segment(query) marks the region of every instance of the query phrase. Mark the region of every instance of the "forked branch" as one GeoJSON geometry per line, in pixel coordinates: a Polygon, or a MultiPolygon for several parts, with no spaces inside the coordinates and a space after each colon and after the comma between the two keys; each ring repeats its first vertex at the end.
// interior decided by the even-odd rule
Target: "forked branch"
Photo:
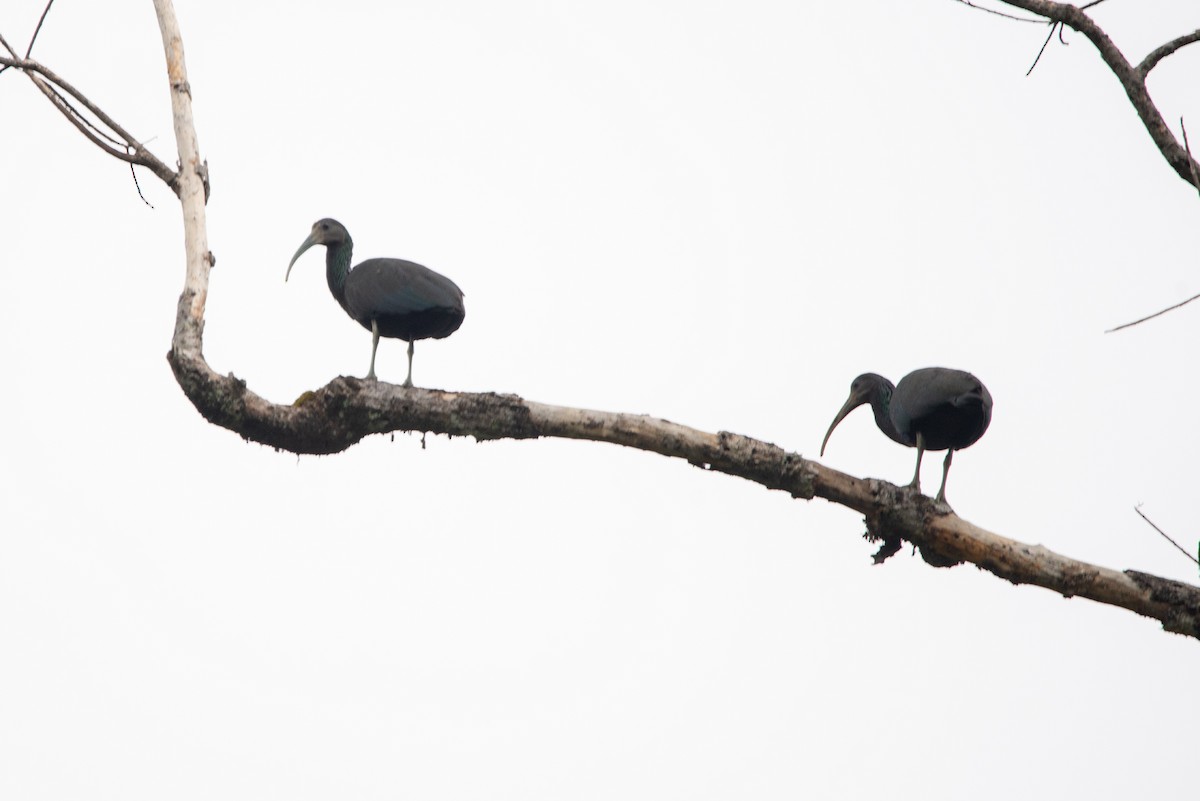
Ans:
{"type": "Polygon", "coordinates": [[[1200,41],[1200,28],[1190,33],[1185,34],[1170,41],[1150,52],[1137,67],[1137,71],[1144,79],[1148,74],[1160,61],[1186,45],[1200,41]]]}
{"type": "Polygon", "coordinates": [[[177,194],[177,174],[159,159],[110,116],[66,80],[35,60],[17,57],[1,37],[0,42],[13,57],[0,57],[0,65],[22,71],[63,115],[90,141],[110,156],[129,163],[147,168],[177,194]],[[76,103],[92,115],[96,123],[77,107],[76,103]],[[111,134],[105,132],[99,125],[105,126],[111,134]]]}
{"type": "Polygon", "coordinates": [[[1081,8],[1071,4],[1053,2],[1049,0],[1002,0],[1005,4],[1042,16],[1052,25],[1066,25],[1084,35],[1097,49],[1101,57],[1118,79],[1155,144],[1169,164],[1184,181],[1200,189],[1196,184],[1197,164],[1171,131],[1149,94],[1145,81],[1147,75],[1161,60],[1189,44],[1200,40],[1200,30],[1178,37],[1154,50],[1136,67],[1129,62],[1106,33],[1083,9],[1097,4],[1093,3],[1081,8]]]}

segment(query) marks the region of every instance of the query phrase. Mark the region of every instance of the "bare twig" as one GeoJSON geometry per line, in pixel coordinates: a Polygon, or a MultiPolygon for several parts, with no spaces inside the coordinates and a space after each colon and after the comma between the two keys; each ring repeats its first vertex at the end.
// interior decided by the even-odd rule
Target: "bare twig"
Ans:
{"type": "MultiPolygon", "coordinates": [[[[1123,325],[1119,325],[1113,329],[1103,332],[1110,333],[1124,329],[1155,318],[1181,307],[1197,299],[1200,295],[1194,295],[1186,300],[1145,317],[1123,325]]],[[[1180,129],[1183,133],[1183,150],[1188,154],[1188,161],[1192,162],[1192,181],[1196,187],[1196,191],[1200,192],[1200,175],[1196,169],[1196,162],[1192,155],[1192,145],[1188,145],[1188,128],[1180,117],[1180,129]]]]}
{"type": "Polygon", "coordinates": [[[146,199],[140,187],[136,174],[134,165],[131,162],[129,165],[132,178],[139,196],[146,205],[153,209],[156,207],[146,199]]]}
{"type": "Polygon", "coordinates": [[[1200,28],[1190,33],[1185,34],[1162,45],[1149,53],[1136,68],[1143,78],[1163,59],[1189,44],[1200,41],[1200,28]]]}
{"type": "Polygon", "coordinates": [[[1054,35],[1056,29],[1060,28],[1060,23],[1054,21],[1051,25],[1050,30],[1034,61],[1028,70],[1027,69],[1026,77],[1028,77],[1036,67],[1051,40],[1054,35]]]}
{"type": "Polygon", "coordinates": [[[1198,191],[1200,191],[1200,174],[1198,174],[1198,166],[1190,151],[1190,147],[1183,116],[1180,119],[1181,128],[1185,151],[1191,164],[1192,178],[1192,183],[1196,186],[1198,191]]]}
{"type": "Polygon", "coordinates": [[[1181,546],[1172,538],[1168,535],[1144,514],[1141,510],[1140,504],[1135,507],[1135,512],[1156,531],[1189,559],[1200,567],[1200,559],[1193,555],[1187,550],[1181,546]]]}
{"type": "MultiPolygon", "coordinates": [[[[118,138],[107,133],[102,128],[80,112],[52,85],[45,84],[53,95],[50,100],[62,111],[67,113],[81,124],[85,126],[98,137],[112,145],[121,148],[128,154],[129,146],[118,138]]],[[[44,88],[40,83],[38,88],[44,88]]]]}
{"type": "Polygon", "coordinates": [[[1179,308],[1187,304],[1200,298],[1200,294],[1191,297],[1181,302],[1139,319],[1116,327],[1105,331],[1105,333],[1111,333],[1131,327],[1147,321],[1179,308]]]}
{"type": "MultiPolygon", "coordinates": [[[[0,44],[12,57],[12,59],[18,59],[17,54],[4,38],[1,34],[0,36],[0,44]]],[[[7,60],[0,60],[0,74],[14,65],[7,60]]]]}
{"type": "Polygon", "coordinates": [[[26,60],[30,57],[33,47],[38,35],[54,1],[55,0],[49,0],[39,20],[32,36],[25,54],[26,60]]]}
{"type": "Polygon", "coordinates": [[[968,7],[1008,19],[1014,21],[1039,24],[1043,24],[1044,20],[1025,17],[1021,17],[976,4],[970,0],[955,0],[955,1],[968,7]]]}

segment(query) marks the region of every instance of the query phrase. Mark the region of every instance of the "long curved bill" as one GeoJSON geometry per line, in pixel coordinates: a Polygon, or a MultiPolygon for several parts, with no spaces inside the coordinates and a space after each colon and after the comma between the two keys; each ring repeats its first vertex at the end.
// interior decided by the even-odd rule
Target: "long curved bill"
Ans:
{"type": "Polygon", "coordinates": [[[834,430],[840,423],[851,411],[867,402],[867,397],[856,395],[853,391],[839,411],[830,426],[824,438],[821,448],[820,454],[822,457],[827,444],[830,437],[834,430]]]}
{"type": "Polygon", "coordinates": [[[304,241],[294,255],[289,263],[287,271],[285,275],[285,283],[288,279],[292,267],[302,254],[315,244],[317,235],[315,229],[304,241]]]}

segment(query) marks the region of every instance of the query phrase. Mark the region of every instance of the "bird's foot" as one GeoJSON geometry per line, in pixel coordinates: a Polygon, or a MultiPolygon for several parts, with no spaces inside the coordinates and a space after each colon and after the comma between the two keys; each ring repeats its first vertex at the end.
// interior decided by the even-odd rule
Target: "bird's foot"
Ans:
{"type": "Polygon", "coordinates": [[[410,377],[401,384],[401,387],[406,388],[411,388],[414,386],[410,377]]]}
{"type": "Polygon", "coordinates": [[[944,492],[939,492],[935,499],[935,503],[941,507],[946,513],[954,513],[953,509],[948,502],[944,492]]]}

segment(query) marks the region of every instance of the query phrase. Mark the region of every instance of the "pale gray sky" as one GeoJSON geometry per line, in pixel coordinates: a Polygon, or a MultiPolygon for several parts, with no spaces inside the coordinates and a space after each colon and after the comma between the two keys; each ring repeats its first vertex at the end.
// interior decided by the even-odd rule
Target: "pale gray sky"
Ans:
{"type": "MultiPolygon", "coordinates": [[[[970,566],[936,571],[907,552],[874,568],[859,516],[647,454],[600,444],[377,437],[324,459],[277,453],[206,424],[176,386],[165,359],[184,268],[178,205],[153,177],[139,176],[153,211],[139,201],[126,168],[90,147],[20,74],[0,75],[0,200],[8,290],[0,294],[5,440],[0,456],[0,796],[16,799],[495,799],[960,798],[1180,796],[1195,789],[1199,647],[1127,612],[1005,583],[970,566]]],[[[1134,515],[1135,503],[1190,546],[1197,542],[1195,342],[1200,305],[1116,336],[1103,330],[1194,294],[1200,199],[1169,170],[1091,45],[1070,31],[1025,78],[1046,28],[1003,21],[954,3],[614,2],[179,2],[200,141],[212,173],[209,238],[216,256],[205,328],[208,361],[278,403],[368,365],[370,338],[329,296],[317,256],[284,269],[315,218],[335,216],[354,234],[357,255],[413,258],[451,277],[466,291],[467,321],[449,340],[417,343],[418,386],[517,393],[538,401],[647,414],[763,438],[812,458],[854,375],[944,365],[976,372],[996,398],[990,433],[956,458],[947,493],[967,520],[1084,560],[1194,581],[1197,571],[1134,515]]],[[[57,4],[34,52],[173,164],[175,157],[161,45],[150,3],[57,4]]],[[[915,454],[885,439],[862,409],[843,422],[822,461],[841,470],[906,483],[915,454]]],[[[1193,8],[1166,2],[1104,4],[1093,12],[1131,59],[1198,24],[1193,8]]],[[[1149,84],[1168,121],[1199,119],[1200,47],[1163,62],[1149,84]]],[[[0,7],[0,34],[24,43],[44,4],[18,0],[0,7]]],[[[384,341],[376,368],[384,380],[404,379],[404,344],[384,341]]],[[[940,457],[926,462],[925,487],[936,489],[940,457]]]]}

